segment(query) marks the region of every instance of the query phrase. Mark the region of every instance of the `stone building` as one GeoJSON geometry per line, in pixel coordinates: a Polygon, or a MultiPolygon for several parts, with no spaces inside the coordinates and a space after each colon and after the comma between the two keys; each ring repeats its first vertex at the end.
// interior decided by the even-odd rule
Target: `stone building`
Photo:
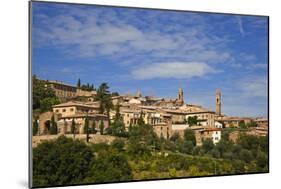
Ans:
{"type": "Polygon", "coordinates": [[[221,139],[221,128],[208,127],[200,126],[192,126],[190,127],[185,127],[187,128],[181,127],[177,128],[175,127],[171,127],[171,129],[169,131],[169,135],[172,136],[177,133],[182,138],[184,137],[184,133],[186,129],[189,129],[194,131],[195,136],[196,140],[196,144],[197,146],[201,146],[202,145],[204,140],[209,139],[211,139],[214,144],[217,144],[221,139]]]}
{"type": "Polygon", "coordinates": [[[57,122],[58,130],[58,134],[70,134],[71,132],[72,119],[75,123],[75,129],[77,134],[86,134],[84,131],[85,121],[87,117],[89,121],[89,127],[90,129],[93,124],[94,121],[97,132],[100,132],[100,126],[102,121],[104,125],[104,130],[106,130],[107,129],[109,125],[107,116],[102,114],[91,114],[93,113],[88,114],[84,113],[80,113],[80,114],[71,115],[60,117],[60,118],[57,122]]]}
{"type": "Polygon", "coordinates": [[[181,124],[185,123],[185,118],[186,112],[181,110],[175,109],[163,109],[164,112],[171,115],[172,123],[173,124],[181,124]]]}
{"type": "Polygon", "coordinates": [[[52,115],[54,119],[57,124],[59,134],[67,134],[71,132],[71,128],[72,120],[76,121],[75,122],[76,128],[76,132],[83,135],[84,130],[84,126],[86,117],[88,118],[90,127],[92,125],[94,120],[96,123],[96,128],[99,132],[99,126],[103,120],[105,130],[109,125],[107,116],[99,113],[99,102],[84,102],[70,101],[68,102],[59,104],[53,106],[53,112],[45,112],[39,116],[39,135],[47,134],[50,127],[52,115]]]}
{"type": "Polygon", "coordinates": [[[54,91],[56,96],[60,98],[71,98],[76,97],[76,87],[71,85],[56,81],[47,81],[47,82],[46,86],[47,85],[54,91]]]}
{"type": "Polygon", "coordinates": [[[68,101],[70,102],[63,103],[56,105],[53,106],[53,112],[57,114],[61,114],[62,117],[66,116],[70,116],[81,113],[98,113],[99,111],[99,106],[100,106],[98,102],[88,102],[86,103],[74,101],[68,101]]]}
{"type": "Polygon", "coordinates": [[[50,130],[52,116],[54,116],[55,121],[59,120],[58,119],[58,115],[55,115],[53,112],[49,111],[50,112],[45,112],[39,115],[39,119],[37,120],[38,122],[39,127],[38,130],[38,135],[41,135],[48,134],[49,128],[50,130]]]}
{"type": "Polygon", "coordinates": [[[218,122],[222,123],[224,125],[222,126],[226,128],[231,127],[239,127],[239,123],[242,122],[244,122],[246,124],[251,122],[253,120],[250,118],[236,117],[220,116],[221,117],[217,117],[215,120],[218,122]]]}
{"type": "Polygon", "coordinates": [[[216,144],[221,140],[221,129],[219,128],[205,128],[201,130],[198,130],[196,134],[199,135],[198,140],[197,138],[196,143],[198,146],[202,145],[203,141],[207,139],[211,139],[215,145],[216,144]],[[200,139],[201,137],[201,141],[200,139]]]}
{"type": "Polygon", "coordinates": [[[157,123],[153,125],[152,126],[154,131],[159,138],[169,139],[171,135],[171,128],[168,123],[162,122],[158,123],[157,123]]]}
{"type": "Polygon", "coordinates": [[[96,95],[98,93],[95,91],[89,91],[83,90],[72,85],[66,84],[62,82],[56,81],[47,81],[46,87],[48,86],[54,91],[56,96],[61,99],[69,99],[81,96],[88,97],[92,97],[96,95]]]}
{"type": "Polygon", "coordinates": [[[166,116],[156,112],[157,111],[149,110],[140,110],[126,109],[128,110],[123,110],[120,112],[123,119],[124,124],[126,129],[131,125],[137,125],[142,115],[142,118],[145,124],[149,124],[154,125],[160,123],[164,120],[166,116]]]}
{"type": "Polygon", "coordinates": [[[201,110],[203,111],[198,111],[190,112],[185,114],[185,118],[187,121],[189,117],[193,117],[196,116],[198,120],[198,125],[210,127],[214,127],[215,125],[215,112],[207,110],[201,110]]]}
{"type": "Polygon", "coordinates": [[[258,127],[267,127],[268,129],[268,119],[266,118],[257,118],[253,120],[257,123],[258,127]]]}
{"type": "Polygon", "coordinates": [[[135,125],[137,124],[141,117],[141,112],[140,110],[136,110],[126,109],[128,110],[124,110],[120,111],[121,117],[122,115],[124,126],[125,124],[125,128],[127,131],[130,125],[135,125]]]}

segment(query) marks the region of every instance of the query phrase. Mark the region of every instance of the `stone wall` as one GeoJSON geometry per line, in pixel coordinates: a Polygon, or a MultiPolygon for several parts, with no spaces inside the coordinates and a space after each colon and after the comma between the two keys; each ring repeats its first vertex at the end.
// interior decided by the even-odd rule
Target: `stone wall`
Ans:
{"type": "Polygon", "coordinates": [[[50,121],[52,116],[53,116],[53,112],[46,112],[41,114],[40,113],[39,120],[39,130],[38,134],[41,135],[39,134],[43,134],[47,132],[47,129],[45,127],[45,123],[48,121],[50,121]]]}
{"type": "MultiPolygon", "coordinates": [[[[94,143],[105,143],[110,144],[114,139],[118,138],[118,137],[106,135],[92,134],[90,134],[90,138],[89,142],[94,143]]],[[[62,135],[44,135],[40,136],[33,136],[32,139],[32,147],[35,147],[40,143],[44,141],[52,140],[57,139],[57,138],[62,135]]],[[[82,141],[86,141],[86,134],[76,134],[75,137],[75,139],[82,140],[82,141]]],[[[67,134],[63,136],[65,136],[69,138],[73,138],[73,134],[67,134]]]]}

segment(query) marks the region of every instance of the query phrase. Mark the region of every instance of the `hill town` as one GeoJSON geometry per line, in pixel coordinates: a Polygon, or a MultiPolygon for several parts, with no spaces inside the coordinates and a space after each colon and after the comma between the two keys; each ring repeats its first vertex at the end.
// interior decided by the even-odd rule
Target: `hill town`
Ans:
{"type": "Polygon", "coordinates": [[[48,139],[44,136],[52,134],[61,135],[73,134],[79,135],[86,135],[88,131],[85,129],[85,125],[89,125],[89,132],[99,135],[110,135],[112,132],[111,123],[113,123],[118,113],[121,119],[122,124],[120,132],[127,132],[132,125],[136,125],[141,120],[146,124],[151,125],[154,131],[159,138],[168,139],[176,135],[183,138],[185,129],[194,131],[196,140],[196,145],[200,146],[205,139],[211,139],[214,144],[218,143],[221,139],[222,131],[226,128],[237,128],[230,134],[229,138],[235,142],[240,132],[246,133],[247,135],[266,136],[268,131],[268,120],[265,118],[239,117],[230,117],[222,113],[222,93],[218,89],[214,94],[214,102],[216,106],[216,110],[210,110],[198,105],[186,103],[184,100],[184,91],[180,87],[175,94],[176,98],[172,99],[150,96],[143,96],[139,90],[134,94],[119,95],[117,92],[110,94],[108,87],[104,82],[98,90],[94,89],[93,85],[81,85],[80,78],[76,86],[71,85],[56,81],[46,81],[35,79],[45,84],[43,90],[51,90],[58,101],[49,103],[50,105],[45,112],[41,110],[39,114],[35,112],[33,119],[38,128],[34,134],[37,138],[32,142],[36,143],[48,139]],[[56,125],[55,131],[51,133],[52,125],[56,125]],[[100,102],[105,100],[107,97],[106,102],[100,102]],[[75,129],[72,128],[75,123],[75,129]],[[91,126],[95,127],[93,130],[91,126]]]}

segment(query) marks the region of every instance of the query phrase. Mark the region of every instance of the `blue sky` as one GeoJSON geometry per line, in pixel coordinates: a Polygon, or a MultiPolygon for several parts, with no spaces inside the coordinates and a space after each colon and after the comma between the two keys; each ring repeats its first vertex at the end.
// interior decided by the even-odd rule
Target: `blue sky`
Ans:
{"type": "Polygon", "coordinates": [[[76,84],[78,77],[85,83],[92,83],[96,86],[103,82],[108,82],[111,91],[116,91],[122,94],[135,93],[139,88],[143,95],[152,95],[160,97],[176,98],[178,87],[182,87],[184,91],[185,102],[191,104],[198,104],[210,109],[215,110],[215,90],[220,89],[222,93],[222,113],[233,116],[267,116],[268,112],[267,107],[268,100],[267,91],[268,84],[267,80],[268,72],[267,63],[268,55],[267,51],[268,29],[266,17],[200,13],[107,7],[33,2],[32,14],[32,70],[39,78],[63,81],[70,84],[76,84]]]}

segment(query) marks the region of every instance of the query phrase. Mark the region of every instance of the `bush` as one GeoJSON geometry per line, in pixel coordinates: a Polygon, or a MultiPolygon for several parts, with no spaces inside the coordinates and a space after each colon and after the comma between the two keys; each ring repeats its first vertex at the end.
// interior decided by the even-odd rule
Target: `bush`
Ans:
{"type": "Polygon", "coordinates": [[[189,154],[193,154],[192,153],[194,146],[193,142],[191,141],[185,141],[181,144],[180,148],[180,152],[189,154]]]}
{"type": "Polygon", "coordinates": [[[111,146],[119,151],[122,151],[125,145],[124,141],[120,139],[114,139],[116,140],[112,141],[111,145],[113,145],[111,146]]]}
{"type": "Polygon", "coordinates": [[[207,139],[203,141],[203,143],[202,147],[205,153],[207,153],[211,152],[214,147],[213,141],[211,139],[207,139]]]}
{"type": "Polygon", "coordinates": [[[184,140],[187,141],[191,141],[195,147],[196,143],[196,140],[194,131],[190,129],[185,129],[184,134],[184,140]]]}
{"type": "Polygon", "coordinates": [[[98,158],[92,163],[90,173],[89,171],[88,177],[84,179],[84,182],[89,183],[100,183],[109,182],[124,181],[128,181],[133,179],[132,171],[128,163],[126,156],[122,154],[119,154],[113,151],[103,151],[98,154],[98,158]]]}
{"type": "Polygon", "coordinates": [[[37,147],[33,149],[33,178],[34,186],[38,187],[41,186],[47,186],[73,184],[81,183],[82,180],[87,174],[90,169],[90,166],[94,156],[93,156],[92,152],[89,147],[82,142],[76,140],[68,139],[65,137],[59,137],[57,140],[40,143],[37,147]]]}
{"type": "Polygon", "coordinates": [[[257,159],[256,157],[257,161],[257,165],[261,168],[265,168],[268,164],[268,158],[267,154],[266,154],[263,152],[259,151],[257,155],[257,159]]]}
{"type": "Polygon", "coordinates": [[[170,170],[169,168],[169,176],[172,177],[176,177],[176,174],[177,172],[175,168],[171,168],[170,170]]]}
{"type": "Polygon", "coordinates": [[[40,104],[41,112],[43,112],[50,111],[52,108],[52,106],[60,103],[60,100],[56,97],[48,97],[46,98],[45,98],[41,100],[40,99],[40,104]]]}
{"type": "Polygon", "coordinates": [[[240,159],[248,163],[253,160],[253,156],[251,151],[244,149],[242,149],[240,153],[240,159]]]}
{"type": "Polygon", "coordinates": [[[170,140],[174,142],[178,140],[179,140],[180,136],[179,137],[179,133],[174,133],[170,138],[170,140]]]}

